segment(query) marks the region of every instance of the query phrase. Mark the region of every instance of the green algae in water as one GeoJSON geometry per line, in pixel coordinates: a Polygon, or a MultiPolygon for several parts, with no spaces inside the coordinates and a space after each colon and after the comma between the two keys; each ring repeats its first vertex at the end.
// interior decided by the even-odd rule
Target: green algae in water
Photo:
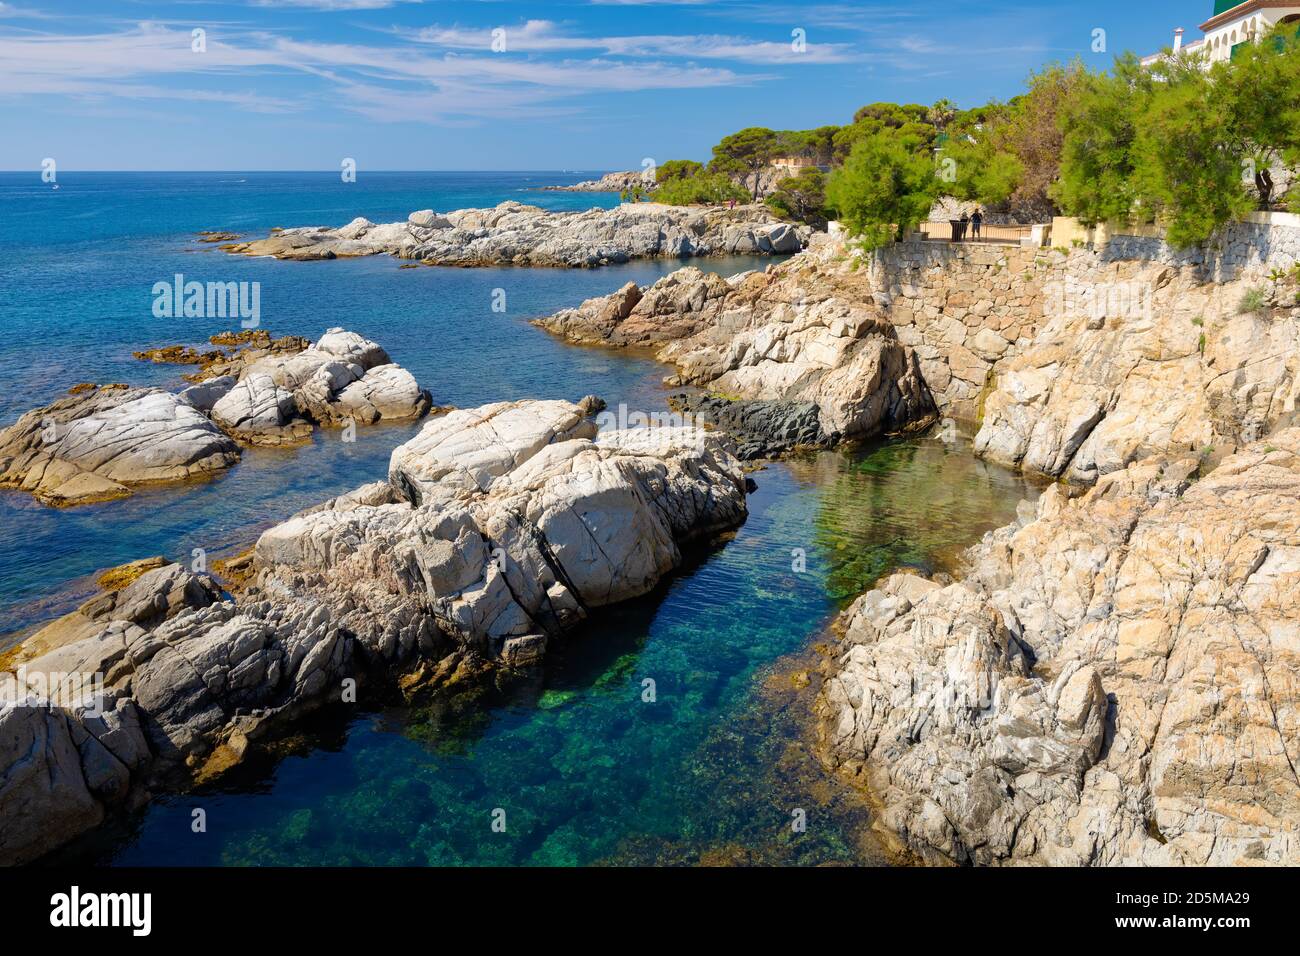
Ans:
{"type": "Polygon", "coordinates": [[[818,767],[802,732],[813,690],[775,693],[780,663],[816,641],[843,604],[900,564],[929,572],[950,568],[960,550],[1013,517],[1018,500],[1036,493],[1023,479],[974,459],[968,447],[922,438],[806,455],[759,471],[749,519],[733,540],[702,555],[653,595],[609,609],[558,646],[536,676],[486,691],[474,713],[453,717],[435,709],[380,708],[355,717],[327,749],[287,756],[256,779],[154,803],[126,838],[83,854],[120,864],[337,865],[523,865],[883,862],[868,832],[865,803],[818,767]],[[208,834],[190,834],[190,809],[208,808],[208,834]],[[791,566],[796,548],[806,554],[806,572],[791,566]],[[806,815],[806,832],[791,826],[795,810],[806,815]],[[654,702],[643,701],[647,679],[654,681],[654,702]],[[505,832],[491,826],[504,810],[505,832]]]}

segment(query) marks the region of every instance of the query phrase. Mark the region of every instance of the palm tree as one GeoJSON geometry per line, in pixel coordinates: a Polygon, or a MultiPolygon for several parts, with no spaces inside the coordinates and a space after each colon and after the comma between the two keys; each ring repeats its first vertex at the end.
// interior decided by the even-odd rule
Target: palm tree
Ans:
{"type": "Polygon", "coordinates": [[[938,130],[943,130],[956,116],[959,110],[955,103],[943,97],[927,110],[926,120],[938,130]]]}

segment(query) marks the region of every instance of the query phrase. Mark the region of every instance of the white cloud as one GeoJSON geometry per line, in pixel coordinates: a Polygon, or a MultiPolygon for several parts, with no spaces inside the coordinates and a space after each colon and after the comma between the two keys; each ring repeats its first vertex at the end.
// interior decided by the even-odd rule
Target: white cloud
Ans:
{"type": "Polygon", "coordinates": [[[306,8],[330,11],[352,11],[382,9],[390,8],[400,3],[420,3],[424,0],[250,0],[252,6],[266,7],[306,8]]]}
{"type": "Polygon", "coordinates": [[[737,74],[724,68],[650,60],[578,59],[541,60],[488,53],[433,52],[418,43],[381,46],[297,40],[273,33],[208,30],[206,52],[192,52],[190,32],[149,22],[122,31],[78,36],[0,32],[0,96],[49,94],[87,98],[162,99],[220,102],[262,112],[280,112],[328,104],[380,119],[441,123],[478,121],[490,117],[534,115],[545,105],[557,110],[594,90],[627,92],[743,85],[769,77],[737,74]],[[194,89],[199,76],[220,89],[194,89]],[[313,87],[305,96],[299,92],[303,78],[313,87]],[[226,89],[232,80],[255,89],[226,89]]]}
{"type": "MultiPolygon", "coordinates": [[[[721,60],[762,65],[789,63],[845,63],[856,58],[850,47],[844,44],[808,42],[802,51],[796,52],[788,40],[766,41],[718,34],[601,36],[584,36],[564,32],[552,21],[534,19],[515,26],[503,25],[507,51],[515,53],[543,53],[592,50],[615,56],[721,60]]],[[[492,28],[475,29],[431,26],[409,35],[417,41],[449,49],[487,50],[494,39],[492,28]]]]}

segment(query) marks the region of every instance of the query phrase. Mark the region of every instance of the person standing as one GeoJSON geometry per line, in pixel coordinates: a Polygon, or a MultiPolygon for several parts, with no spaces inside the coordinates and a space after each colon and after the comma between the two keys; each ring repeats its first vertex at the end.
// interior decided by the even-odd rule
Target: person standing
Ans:
{"type": "Polygon", "coordinates": [[[970,218],[964,211],[960,220],[960,226],[958,231],[959,241],[965,241],[967,230],[970,220],[970,218]]]}
{"type": "Polygon", "coordinates": [[[972,240],[981,238],[981,228],[983,220],[982,212],[978,209],[976,209],[970,219],[971,226],[972,240]]]}

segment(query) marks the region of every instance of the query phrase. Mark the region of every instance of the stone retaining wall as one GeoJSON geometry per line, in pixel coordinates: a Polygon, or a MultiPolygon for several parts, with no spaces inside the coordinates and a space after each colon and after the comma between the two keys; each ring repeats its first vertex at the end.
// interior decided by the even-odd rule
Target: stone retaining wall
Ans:
{"type": "Polygon", "coordinates": [[[1300,216],[1273,213],[1252,215],[1249,220],[1230,223],[1220,237],[1205,246],[1186,250],[1175,250],[1157,234],[1138,235],[1113,231],[1099,253],[1105,261],[1128,261],[1137,260],[1199,269],[1208,281],[1231,281],[1247,270],[1290,269],[1300,258],[1300,216]]]}
{"type": "Polygon", "coordinates": [[[1268,271],[1292,269],[1300,259],[1300,216],[1263,214],[1230,227],[1217,248],[1179,253],[1157,236],[1112,235],[1095,250],[1077,246],[1069,249],[969,243],[956,245],[912,239],[880,249],[870,258],[871,282],[902,343],[916,350],[924,376],[944,416],[976,422],[981,416],[982,397],[991,383],[995,365],[1025,351],[1048,319],[1064,312],[1086,311],[1098,320],[1147,306],[1161,265],[1193,282],[1222,284],[1247,279],[1265,284],[1268,271]]]}
{"type": "Polygon", "coordinates": [[[878,251],[872,261],[872,280],[902,343],[916,350],[924,376],[943,414],[962,419],[977,419],[980,398],[994,364],[1009,353],[1029,346],[1045,313],[1044,290],[1050,277],[1060,270],[1067,257],[1058,252],[988,244],[950,244],[908,240],[878,251]]]}

